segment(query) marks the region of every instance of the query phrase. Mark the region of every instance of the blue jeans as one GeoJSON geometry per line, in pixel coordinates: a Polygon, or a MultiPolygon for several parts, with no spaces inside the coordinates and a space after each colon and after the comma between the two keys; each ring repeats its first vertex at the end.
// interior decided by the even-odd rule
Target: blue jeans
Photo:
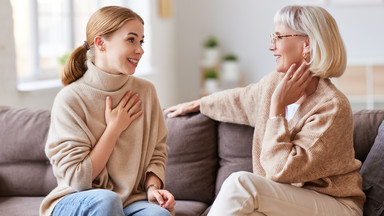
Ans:
{"type": "Polygon", "coordinates": [[[52,216],[95,216],[148,216],[152,215],[161,216],[170,216],[171,214],[169,211],[163,208],[158,205],[150,203],[147,201],[138,201],[131,204],[124,208],[123,209],[121,198],[114,192],[109,190],[99,189],[94,189],[85,191],[73,193],[66,196],[56,205],[53,211],[52,216]]]}

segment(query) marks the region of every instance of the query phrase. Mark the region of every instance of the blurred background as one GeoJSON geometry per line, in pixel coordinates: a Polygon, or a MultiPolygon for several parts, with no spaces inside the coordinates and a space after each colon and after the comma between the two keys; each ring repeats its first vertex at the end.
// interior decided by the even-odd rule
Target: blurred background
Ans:
{"type": "Polygon", "coordinates": [[[4,105],[40,109],[50,109],[56,94],[62,87],[60,80],[60,72],[68,54],[85,40],[85,27],[90,15],[100,7],[108,5],[121,5],[131,8],[145,19],[145,41],[144,46],[145,54],[135,75],[151,81],[156,87],[162,108],[179,103],[192,100],[224,89],[247,85],[258,81],[265,75],[275,69],[275,59],[268,49],[270,42],[269,36],[273,31],[273,16],[283,6],[294,4],[305,4],[318,5],[327,9],[335,18],[346,46],[348,57],[348,66],[343,78],[332,80],[348,97],[354,110],[365,109],[384,108],[384,24],[384,0],[272,0],[268,1],[248,0],[86,0],[79,1],[68,0],[1,0],[0,5],[0,23],[2,30],[0,37],[0,104],[4,105]]]}

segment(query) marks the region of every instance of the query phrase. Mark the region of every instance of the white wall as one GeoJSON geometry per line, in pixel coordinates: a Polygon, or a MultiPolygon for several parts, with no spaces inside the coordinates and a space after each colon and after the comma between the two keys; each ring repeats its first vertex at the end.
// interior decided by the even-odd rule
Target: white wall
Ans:
{"type": "Polygon", "coordinates": [[[175,49],[176,49],[175,38],[175,26],[173,17],[167,18],[160,18],[158,12],[158,1],[154,1],[155,3],[151,5],[151,9],[152,41],[152,62],[154,69],[153,74],[142,77],[151,81],[155,85],[161,105],[164,108],[174,105],[177,101],[176,86],[176,81],[175,72],[176,74],[175,59],[176,54],[175,49]]]}
{"type": "MultiPolygon", "coordinates": [[[[155,73],[145,77],[153,82],[157,89],[162,107],[167,107],[173,104],[194,99],[200,97],[200,72],[199,65],[202,59],[202,44],[205,37],[209,35],[216,35],[220,40],[222,53],[233,52],[239,56],[241,71],[245,74],[246,84],[258,81],[261,77],[274,69],[274,58],[268,50],[269,42],[269,35],[273,30],[273,16],[278,9],[286,5],[298,2],[325,2],[324,7],[330,11],[338,23],[346,45],[349,59],[355,60],[362,59],[384,59],[384,30],[382,22],[384,21],[384,2],[377,5],[353,6],[335,6],[329,2],[333,0],[297,0],[293,1],[279,0],[261,1],[257,0],[173,0],[173,16],[168,19],[159,19],[157,5],[158,1],[154,1],[152,13],[153,35],[153,61],[155,73]]],[[[11,8],[9,0],[0,1],[0,25],[6,34],[0,34],[0,105],[6,105],[49,109],[56,94],[59,89],[44,90],[33,92],[17,92],[16,87],[16,74],[14,58],[15,54],[12,34],[12,19],[11,8]]]]}
{"type": "Polygon", "coordinates": [[[298,0],[294,1],[280,0],[261,1],[251,0],[175,0],[175,13],[177,53],[177,67],[179,96],[179,100],[189,100],[199,97],[200,89],[200,79],[199,64],[202,58],[202,42],[207,35],[216,35],[220,40],[222,53],[233,52],[239,56],[241,71],[245,74],[246,84],[258,81],[261,77],[274,69],[275,63],[271,53],[268,49],[269,43],[269,34],[273,32],[273,17],[276,11],[283,6],[303,2],[320,2],[335,18],[340,28],[347,50],[349,59],[357,60],[362,58],[367,59],[371,58],[384,60],[384,42],[383,38],[384,32],[384,0],[381,4],[357,6],[349,5],[339,6],[335,5],[329,0],[298,0]]]}
{"type": "Polygon", "coordinates": [[[384,42],[383,38],[384,30],[384,1],[380,4],[369,4],[361,6],[353,5],[342,6],[332,5],[328,6],[327,8],[337,21],[342,35],[347,49],[348,59],[352,61],[362,59],[380,59],[384,62],[384,42]]]}

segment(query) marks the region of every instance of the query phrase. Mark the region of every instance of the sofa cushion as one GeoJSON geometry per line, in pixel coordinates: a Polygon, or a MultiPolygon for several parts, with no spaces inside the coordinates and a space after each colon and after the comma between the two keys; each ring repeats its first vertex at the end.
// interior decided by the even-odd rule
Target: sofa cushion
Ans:
{"type": "Polygon", "coordinates": [[[48,194],[57,184],[52,169],[46,156],[45,155],[44,148],[50,123],[50,112],[46,110],[33,110],[25,108],[13,108],[5,106],[0,106],[0,170],[0,195],[11,195],[16,196],[20,195],[37,196],[43,196],[48,194]]]}
{"type": "Polygon", "coordinates": [[[19,215],[26,216],[39,216],[39,208],[41,203],[44,198],[45,197],[4,197],[0,196],[0,215],[5,216],[19,215]]]}
{"type": "Polygon", "coordinates": [[[363,178],[363,189],[367,197],[364,207],[364,215],[377,216],[384,215],[384,165],[384,120],[379,127],[378,134],[372,147],[368,155],[361,168],[361,174],[363,178]]]}
{"type": "Polygon", "coordinates": [[[177,200],[189,200],[200,201],[208,204],[213,203],[215,186],[216,175],[218,163],[217,154],[217,123],[211,119],[199,113],[194,113],[174,118],[168,118],[165,114],[165,121],[169,131],[167,139],[167,144],[169,147],[167,166],[165,179],[166,183],[165,188],[171,192],[177,200]]]}
{"type": "Polygon", "coordinates": [[[175,212],[177,216],[191,216],[200,215],[207,209],[208,205],[208,204],[202,202],[185,200],[177,200],[175,207],[175,212]]]}
{"type": "Polygon", "coordinates": [[[10,163],[24,161],[46,161],[47,159],[44,149],[48,131],[50,124],[50,112],[46,110],[33,110],[25,108],[13,108],[5,106],[0,106],[0,135],[1,139],[0,146],[0,163],[10,163]]]}
{"type": "Polygon", "coordinates": [[[384,109],[379,110],[363,110],[355,111],[353,116],[354,118],[354,136],[353,134],[354,141],[355,157],[363,162],[367,156],[374,142],[377,135],[378,130],[379,126],[384,119],[384,109]]]}
{"type": "Polygon", "coordinates": [[[0,164],[0,196],[45,196],[52,190],[56,187],[57,183],[51,167],[49,163],[35,162],[21,162],[23,163],[7,164],[0,164]]]}
{"type": "Polygon", "coordinates": [[[218,150],[220,167],[218,171],[216,183],[216,196],[220,189],[222,184],[227,177],[232,173],[238,171],[245,171],[252,172],[252,144],[254,128],[249,126],[229,123],[219,123],[218,128],[218,150]]]}

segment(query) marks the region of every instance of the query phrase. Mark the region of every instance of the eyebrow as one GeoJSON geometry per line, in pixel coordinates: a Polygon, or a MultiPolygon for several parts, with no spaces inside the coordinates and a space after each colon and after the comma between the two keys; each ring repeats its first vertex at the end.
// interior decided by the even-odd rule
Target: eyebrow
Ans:
{"type": "MultiPolygon", "coordinates": [[[[137,37],[139,37],[137,33],[133,32],[130,32],[126,35],[133,35],[137,37]]],[[[143,37],[144,39],[144,34],[143,37]]]]}

